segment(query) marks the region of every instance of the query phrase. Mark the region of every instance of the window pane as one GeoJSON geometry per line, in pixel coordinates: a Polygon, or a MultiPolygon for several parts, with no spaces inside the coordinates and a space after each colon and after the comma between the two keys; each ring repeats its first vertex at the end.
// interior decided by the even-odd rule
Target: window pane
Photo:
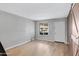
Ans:
{"type": "Polygon", "coordinates": [[[48,23],[40,23],[40,35],[48,35],[48,23]]]}

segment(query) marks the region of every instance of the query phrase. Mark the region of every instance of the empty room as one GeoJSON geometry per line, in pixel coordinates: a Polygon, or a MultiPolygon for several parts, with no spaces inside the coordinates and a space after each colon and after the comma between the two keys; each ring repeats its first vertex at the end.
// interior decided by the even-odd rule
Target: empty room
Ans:
{"type": "Polygon", "coordinates": [[[0,3],[0,56],[79,56],[79,4],[77,3],[0,3]]]}

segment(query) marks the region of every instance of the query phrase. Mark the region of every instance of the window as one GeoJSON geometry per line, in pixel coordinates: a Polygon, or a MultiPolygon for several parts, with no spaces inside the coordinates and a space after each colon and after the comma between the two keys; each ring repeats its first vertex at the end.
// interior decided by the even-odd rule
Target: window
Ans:
{"type": "Polygon", "coordinates": [[[40,35],[48,35],[48,23],[40,23],[40,35]]]}

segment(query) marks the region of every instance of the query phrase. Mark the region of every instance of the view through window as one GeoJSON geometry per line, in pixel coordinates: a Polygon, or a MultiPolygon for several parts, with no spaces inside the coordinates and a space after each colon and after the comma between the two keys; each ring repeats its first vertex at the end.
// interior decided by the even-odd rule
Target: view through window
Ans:
{"type": "Polygon", "coordinates": [[[48,35],[48,23],[40,23],[40,35],[48,35]]]}

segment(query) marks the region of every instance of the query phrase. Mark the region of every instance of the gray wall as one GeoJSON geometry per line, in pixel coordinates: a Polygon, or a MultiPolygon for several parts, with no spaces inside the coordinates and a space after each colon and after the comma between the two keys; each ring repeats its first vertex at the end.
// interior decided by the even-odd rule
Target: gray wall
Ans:
{"type": "Polygon", "coordinates": [[[24,18],[14,15],[1,11],[0,12],[0,40],[2,43],[5,49],[18,44],[23,42],[31,40],[34,36],[35,32],[34,22],[28,19],[24,18]]]}
{"type": "Polygon", "coordinates": [[[66,31],[67,33],[66,28],[67,30],[66,25],[66,20],[68,19],[64,18],[60,18],[62,19],[55,19],[51,20],[37,21],[36,24],[36,39],[41,40],[54,41],[66,42],[64,43],[68,42],[67,41],[66,37],[67,39],[66,31]],[[39,23],[45,23],[43,22],[48,22],[49,30],[49,31],[48,35],[40,35],[39,32],[39,23]]]}
{"type": "Polygon", "coordinates": [[[55,23],[54,21],[55,31],[54,37],[55,41],[64,42],[66,42],[65,32],[66,34],[65,29],[65,21],[56,21],[55,23]]]}

